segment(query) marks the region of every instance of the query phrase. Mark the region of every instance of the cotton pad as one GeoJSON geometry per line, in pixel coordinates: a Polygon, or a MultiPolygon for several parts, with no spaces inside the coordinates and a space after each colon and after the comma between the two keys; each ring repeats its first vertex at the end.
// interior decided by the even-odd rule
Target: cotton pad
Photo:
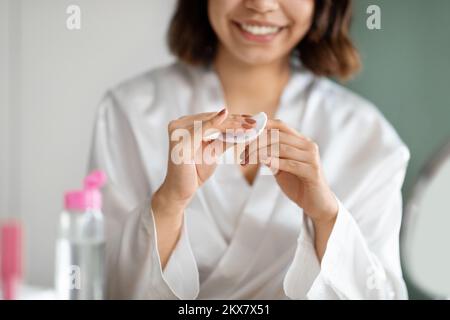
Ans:
{"type": "Polygon", "coordinates": [[[221,133],[215,133],[205,138],[207,140],[213,140],[218,139],[225,142],[230,143],[248,143],[254,140],[262,133],[265,128],[267,124],[268,119],[267,115],[263,112],[262,112],[250,117],[256,121],[254,128],[249,130],[229,130],[229,132],[221,133]]]}

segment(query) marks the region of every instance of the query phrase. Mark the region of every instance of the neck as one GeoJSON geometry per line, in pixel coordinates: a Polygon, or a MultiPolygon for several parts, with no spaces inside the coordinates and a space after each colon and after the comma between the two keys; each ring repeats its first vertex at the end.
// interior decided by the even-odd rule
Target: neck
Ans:
{"type": "Polygon", "coordinates": [[[235,58],[224,49],[220,49],[214,62],[214,66],[222,85],[227,107],[231,113],[242,114],[255,114],[262,111],[266,112],[270,118],[274,116],[278,108],[281,95],[290,77],[290,72],[289,57],[263,65],[250,65],[235,58]]]}

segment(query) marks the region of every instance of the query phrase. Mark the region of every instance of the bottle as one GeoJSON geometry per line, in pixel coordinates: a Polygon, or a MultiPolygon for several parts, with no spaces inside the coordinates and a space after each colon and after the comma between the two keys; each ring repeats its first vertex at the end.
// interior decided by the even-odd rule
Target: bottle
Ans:
{"type": "Polygon", "coordinates": [[[19,298],[22,275],[22,230],[22,225],[19,221],[11,220],[1,224],[0,229],[0,282],[4,300],[14,300],[19,298]]]}
{"type": "Polygon", "coordinates": [[[56,263],[55,282],[58,299],[67,300],[104,300],[105,282],[105,245],[104,222],[102,211],[102,196],[99,190],[106,182],[106,175],[100,171],[94,171],[85,179],[83,190],[65,192],[64,203],[65,210],[60,215],[58,238],[56,246],[56,263]]]}

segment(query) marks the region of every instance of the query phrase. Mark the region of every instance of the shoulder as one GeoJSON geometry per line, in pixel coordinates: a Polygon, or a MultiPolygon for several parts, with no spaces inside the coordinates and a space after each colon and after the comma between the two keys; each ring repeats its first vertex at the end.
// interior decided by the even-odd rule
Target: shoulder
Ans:
{"type": "Polygon", "coordinates": [[[392,125],[373,103],[341,85],[325,78],[318,77],[314,81],[310,94],[310,99],[315,100],[313,111],[317,120],[326,122],[326,126],[321,126],[322,134],[317,134],[327,141],[338,141],[346,145],[346,149],[355,156],[365,153],[369,156],[373,156],[374,159],[394,156],[398,158],[403,162],[407,162],[410,156],[408,147],[402,140],[392,125]]]}
{"type": "Polygon", "coordinates": [[[100,106],[100,110],[113,109],[128,116],[137,116],[154,112],[165,112],[170,114],[170,110],[179,107],[178,101],[180,95],[189,95],[194,82],[197,71],[192,67],[186,65],[180,62],[175,62],[166,66],[158,67],[121,82],[107,91],[100,106]]]}
{"type": "Polygon", "coordinates": [[[315,96],[315,100],[318,101],[319,111],[332,116],[333,123],[341,129],[349,129],[353,126],[360,127],[367,127],[370,123],[369,127],[382,126],[384,130],[393,131],[391,124],[386,119],[376,106],[371,102],[347,88],[328,79],[322,78],[316,78],[311,95],[315,96]]]}
{"type": "Polygon", "coordinates": [[[120,83],[112,89],[113,92],[117,97],[126,99],[141,95],[148,94],[155,91],[155,89],[162,88],[174,88],[174,85],[189,85],[194,81],[195,73],[195,68],[179,62],[175,62],[165,66],[158,67],[138,75],[130,79],[128,79],[120,83]]]}

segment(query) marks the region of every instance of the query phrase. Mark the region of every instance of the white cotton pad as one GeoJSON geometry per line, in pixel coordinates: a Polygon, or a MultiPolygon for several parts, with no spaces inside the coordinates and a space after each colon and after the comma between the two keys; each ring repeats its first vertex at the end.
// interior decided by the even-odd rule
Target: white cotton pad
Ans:
{"type": "Polygon", "coordinates": [[[256,121],[255,127],[253,129],[245,131],[239,130],[236,132],[229,132],[219,135],[218,138],[220,140],[229,143],[248,143],[254,140],[262,133],[265,128],[267,124],[268,119],[267,115],[263,112],[262,112],[250,117],[256,121]]]}
{"type": "Polygon", "coordinates": [[[210,134],[203,138],[205,140],[214,140],[218,139],[225,142],[230,143],[248,143],[254,140],[262,133],[265,128],[267,124],[268,119],[267,115],[263,112],[262,112],[250,117],[256,121],[255,127],[253,129],[247,130],[242,129],[238,130],[234,130],[230,129],[230,132],[223,133],[217,132],[210,134]]]}

